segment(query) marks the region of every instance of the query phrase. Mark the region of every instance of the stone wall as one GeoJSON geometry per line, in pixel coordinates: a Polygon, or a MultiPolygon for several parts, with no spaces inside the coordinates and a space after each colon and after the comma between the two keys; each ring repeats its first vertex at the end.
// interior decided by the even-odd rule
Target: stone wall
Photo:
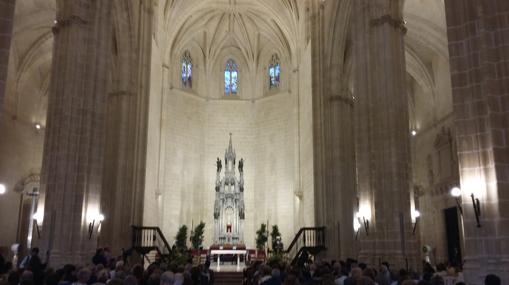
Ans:
{"type": "Polygon", "coordinates": [[[509,278],[509,217],[508,213],[509,199],[509,89],[507,83],[509,79],[509,20],[509,2],[504,0],[477,1],[473,0],[445,0],[447,21],[452,84],[456,132],[464,214],[465,256],[465,273],[467,284],[482,284],[484,276],[489,273],[497,273],[505,283],[509,278]],[[476,221],[471,195],[480,200],[480,226],[476,221]]]}
{"type": "Polygon", "coordinates": [[[0,171],[2,179],[1,183],[5,183],[7,190],[6,194],[0,196],[0,227],[3,231],[0,235],[0,247],[8,246],[16,242],[18,227],[18,218],[21,194],[14,191],[15,185],[31,173],[39,173],[42,160],[42,152],[44,137],[42,133],[38,133],[33,126],[22,122],[2,118],[0,121],[0,131],[2,138],[0,141],[0,153],[10,155],[3,155],[0,161],[0,171]]]}
{"type": "Polygon", "coordinates": [[[206,223],[205,245],[210,245],[213,237],[213,207],[215,196],[214,188],[215,180],[215,162],[217,157],[223,159],[230,132],[238,160],[244,157],[245,181],[245,204],[246,208],[245,241],[248,246],[254,247],[254,234],[261,223],[278,224],[286,243],[292,239],[299,226],[294,223],[298,219],[295,212],[295,166],[296,124],[292,93],[285,92],[254,101],[230,99],[209,100],[179,89],[171,89],[165,97],[162,124],[162,139],[161,143],[164,160],[161,165],[163,186],[160,190],[162,198],[160,226],[171,241],[182,223],[190,226],[202,220],[206,223]]]}

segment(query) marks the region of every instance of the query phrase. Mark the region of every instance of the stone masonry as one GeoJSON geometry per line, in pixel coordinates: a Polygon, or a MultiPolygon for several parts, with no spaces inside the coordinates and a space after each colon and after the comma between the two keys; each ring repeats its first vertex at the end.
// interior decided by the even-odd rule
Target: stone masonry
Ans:
{"type": "Polygon", "coordinates": [[[509,2],[505,0],[488,0],[484,1],[466,0],[446,0],[446,6],[454,111],[462,193],[465,252],[465,276],[468,284],[482,284],[484,276],[488,273],[498,274],[507,285],[509,278],[509,184],[509,23],[509,2]],[[478,228],[471,195],[480,200],[480,226],[478,228]]]}
{"type": "Polygon", "coordinates": [[[404,48],[403,37],[406,31],[402,16],[402,1],[384,0],[360,0],[353,3],[353,42],[355,74],[354,87],[356,122],[356,151],[360,222],[360,248],[359,259],[372,265],[376,265],[381,261],[387,261],[398,266],[405,266],[408,261],[412,266],[416,261],[417,251],[410,218],[410,170],[408,110],[404,48]],[[366,232],[364,221],[369,221],[369,228],[366,232]]]}
{"type": "Polygon", "coordinates": [[[40,207],[44,207],[44,218],[42,232],[41,253],[49,251],[51,265],[57,267],[68,263],[81,264],[89,260],[97,245],[103,170],[105,117],[108,63],[111,39],[111,30],[103,28],[109,26],[111,5],[109,1],[60,1],[57,5],[57,22],[53,30],[55,35],[52,75],[48,107],[48,113],[42,167],[40,207]],[[89,223],[93,223],[93,233],[89,236],[89,223]]]}

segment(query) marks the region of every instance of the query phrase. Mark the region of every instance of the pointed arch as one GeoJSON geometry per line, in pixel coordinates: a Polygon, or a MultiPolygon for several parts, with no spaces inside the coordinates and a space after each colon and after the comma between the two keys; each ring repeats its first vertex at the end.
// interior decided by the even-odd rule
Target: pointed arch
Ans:
{"type": "Polygon", "coordinates": [[[180,65],[181,63],[181,79],[182,87],[185,88],[192,88],[192,69],[193,71],[192,63],[192,59],[189,51],[187,49],[183,54],[181,60],[180,65]]]}
{"type": "Polygon", "coordinates": [[[224,91],[225,96],[232,96],[237,95],[238,91],[238,68],[237,64],[234,59],[229,58],[225,64],[224,77],[224,82],[225,86],[224,91]]]}

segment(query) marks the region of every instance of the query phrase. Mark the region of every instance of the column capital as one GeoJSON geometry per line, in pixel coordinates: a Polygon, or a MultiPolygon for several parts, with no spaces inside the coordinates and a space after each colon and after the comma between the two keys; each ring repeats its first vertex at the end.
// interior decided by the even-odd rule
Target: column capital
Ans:
{"type": "Polygon", "coordinates": [[[394,28],[397,29],[401,30],[402,33],[405,34],[407,33],[406,22],[402,19],[397,19],[388,14],[385,14],[378,18],[371,19],[369,23],[371,27],[376,27],[381,26],[385,24],[388,24],[394,28]]]}

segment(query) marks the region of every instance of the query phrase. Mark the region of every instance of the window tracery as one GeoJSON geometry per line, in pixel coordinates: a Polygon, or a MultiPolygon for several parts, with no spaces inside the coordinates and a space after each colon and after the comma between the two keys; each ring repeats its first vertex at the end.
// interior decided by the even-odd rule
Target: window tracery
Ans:
{"type": "Polygon", "coordinates": [[[224,83],[225,87],[224,92],[225,92],[225,96],[228,96],[237,95],[238,89],[238,67],[236,63],[233,59],[228,59],[228,60],[225,65],[224,76],[224,83]]]}
{"type": "Polygon", "coordinates": [[[188,50],[183,54],[181,62],[181,76],[182,86],[185,88],[192,88],[192,59],[188,50]]]}
{"type": "Polygon", "coordinates": [[[274,54],[271,59],[270,63],[269,64],[269,89],[274,89],[279,88],[280,84],[280,71],[281,73],[280,66],[280,61],[277,55],[278,54],[274,54]]]}

